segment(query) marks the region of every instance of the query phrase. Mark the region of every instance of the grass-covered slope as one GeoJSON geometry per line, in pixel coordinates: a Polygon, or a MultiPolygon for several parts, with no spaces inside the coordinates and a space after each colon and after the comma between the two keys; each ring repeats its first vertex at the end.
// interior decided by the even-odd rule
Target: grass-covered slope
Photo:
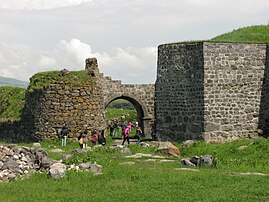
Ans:
{"type": "Polygon", "coordinates": [[[26,90],[22,88],[14,87],[0,87],[0,101],[1,99],[0,106],[0,119],[1,121],[10,120],[16,120],[20,118],[22,110],[24,106],[25,98],[25,94],[26,90]]]}
{"type": "MultiPolygon", "coordinates": [[[[103,166],[103,174],[96,176],[89,172],[68,171],[66,176],[62,179],[58,180],[53,180],[47,177],[46,173],[40,174],[36,174],[24,180],[19,180],[8,183],[0,183],[0,201],[47,201],[113,201],[117,202],[122,201],[158,201],[162,202],[179,201],[242,201],[246,202],[259,201],[269,201],[269,181],[268,158],[269,149],[268,147],[269,139],[262,139],[258,140],[238,141],[225,144],[206,144],[203,142],[199,142],[188,149],[181,149],[184,157],[207,154],[215,155],[218,159],[217,166],[212,168],[193,168],[197,171],[181,170],[180,159],[176,158],[167,157],[168,160],[175,160],[171,162],[161,162],[160,159],[155,161],[146,157],[141,159],[124,158],[125,156],[120,150],[111,148],[110,145],[93,148],[92,152],[77,154],[63,163],[68,164],[78,164],[82,162],[94,161],[103,166]],[[240,150],[241,146],[247,146],[240,150]]],[[[79,147],[77,142],[68,142],[66,147],[60,147],[60,139],[56,142],[41,142],[42,147],[49,153],[49,157],[60,159],[62,154],[79,147]],[[50,152],[53,148],[60,148],[65,151],[61,153],[56,153],[50,152]]],[[[128,146],[133,153],[143,153],[152,154],[156,149],[149,147],[142,147],[139,145],[136,144],[128,146]]]]}
{"type": "Polygon", "coordinates": [[[265,43],[269,43],[269,26],[267,25],[258,25],[256,26],[251,26],[234,30],[232,32],[226,33],[211,39],[211,41],[220,42],[238,42],[265,43]]]}

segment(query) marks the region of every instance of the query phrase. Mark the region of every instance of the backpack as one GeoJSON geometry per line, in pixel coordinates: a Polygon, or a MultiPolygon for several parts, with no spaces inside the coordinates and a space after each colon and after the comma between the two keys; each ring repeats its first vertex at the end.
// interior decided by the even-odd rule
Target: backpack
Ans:
{"type": "Polygon", "coordinates": [[[126,127],[124,130],[124,135],[127,136],[129,135],[129,127],[126,127]]]}
{"type": "Polygon", "coordinates": [[[95,143],[97,140],[96,134],[92,135],[92,139],[91,137],[92,141],[93,142],[95,143]]]}

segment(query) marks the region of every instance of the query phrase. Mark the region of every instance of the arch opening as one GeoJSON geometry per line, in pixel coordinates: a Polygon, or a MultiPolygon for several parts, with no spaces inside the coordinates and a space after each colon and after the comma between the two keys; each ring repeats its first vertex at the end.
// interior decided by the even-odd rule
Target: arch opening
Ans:
{"type": "MultiPolygon", "coordinates": [[[[112,117],[115,118],[113,119],[118,121],[118,125],[119,129],[121,125],[125,120],[125,122],[130,121],[134,124],[132,125],[135,126],[135,122],[137,121],[138,122],[138,126],[141,127],[142,131],[142,137],[148,136],[145,133],[145,122],[144,118],[145,118],[147,113],[144,108],[143,106],[137,99],[130,96],[124,95],[119,95],[121,96],[116,96],[109,98],[105,104],[106,114],[106,119],[108,122],[109,125],[113,120],[111,120],[112,116],[111,115],[107,116],[107,110],[113,103],[117,102],[125,104],[125,102],[127,107],[129,102],[129,106],[133,107],[134,115],[132,111],[131,110],[129,114],[124,112],[126,112],[126,110],[119,111],[121,110],[119,108],[118,114],[115,115],[118,117],[112,117]]],[[[135,127],[133,127],[134,129],[130,136],[132,136],[131,137],[135,135],[135,127]]],[[[121,137],[121,133],[118,132],[118,136],[120,135],[121,137]]]]}

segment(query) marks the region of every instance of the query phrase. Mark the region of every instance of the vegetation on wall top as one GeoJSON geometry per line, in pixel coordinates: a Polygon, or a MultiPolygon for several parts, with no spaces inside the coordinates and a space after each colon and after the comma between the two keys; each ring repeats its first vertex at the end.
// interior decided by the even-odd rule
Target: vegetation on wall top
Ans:
{"type": "Polygon", "coordinates": [[[49,86],[49,84],[56,82],[59,82],[70,83],[74,85],[78,85],[79,84],[88,82],[91,83],[93,82],[93,76],[89,73],[91,72],[83,70],[81,71],[71,71],[64,70],[60,71],[52,71],[42,72],[38,73],[31,77],[30,82],[28,89],[29,92],[32,92],[36,90],[41,90],[49,86]]]}
{"type": "Polygon", "coordinates": [[[232,32],[226,33],[211,39],[211,41],[218,42],[238,42],[257,43],[269,43],[269,26],[267,25],[258,25],[256,26],[251,26],[234,30],[232,32]]]}

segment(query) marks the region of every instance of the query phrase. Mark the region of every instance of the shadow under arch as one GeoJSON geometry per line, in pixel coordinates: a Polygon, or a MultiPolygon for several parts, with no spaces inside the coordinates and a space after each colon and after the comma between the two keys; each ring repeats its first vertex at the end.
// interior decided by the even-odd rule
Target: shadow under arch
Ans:
{"type": "Polygon", "coordinates": [[[148,112],[146,108],[144,103],[138,98],[132,95],[126,94],[117,94],[107,98],[105,101],[105,108],[112,102],[119,99],[123,99],[128,101],[133,105],[136,110],[137,114],[137,120],[143,132],[143,136],[148,136],[148,129],[149,125],[148,120],[148,112]]]}

